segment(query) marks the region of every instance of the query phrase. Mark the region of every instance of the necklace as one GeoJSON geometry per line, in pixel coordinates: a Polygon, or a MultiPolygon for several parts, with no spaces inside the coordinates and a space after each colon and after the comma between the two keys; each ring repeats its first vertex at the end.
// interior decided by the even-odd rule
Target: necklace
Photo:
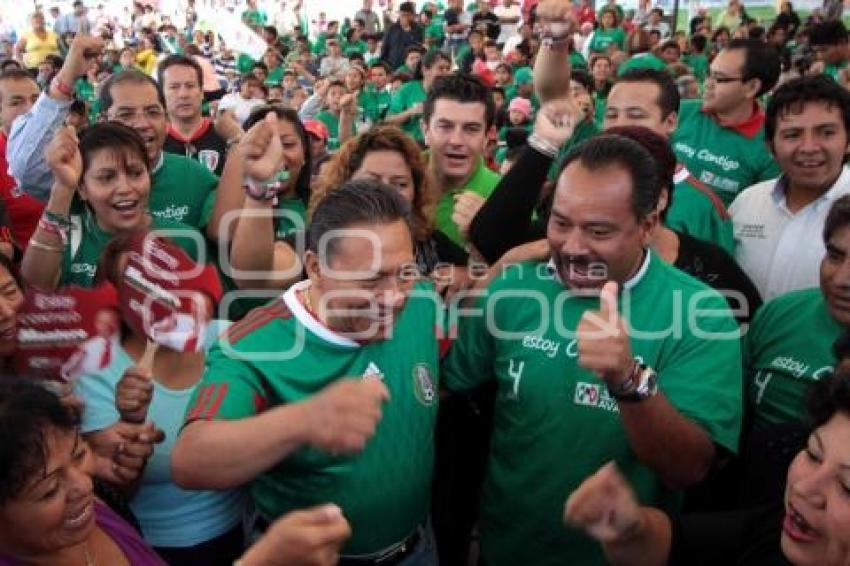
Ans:
{"type": "Polygon", "coordinates": [[[84,552],[85,562],[86,566],[97,566],[97,558],[96,553],[93,557],[89,549],[89,542],[86,542],[84,546],[84,552]]]}

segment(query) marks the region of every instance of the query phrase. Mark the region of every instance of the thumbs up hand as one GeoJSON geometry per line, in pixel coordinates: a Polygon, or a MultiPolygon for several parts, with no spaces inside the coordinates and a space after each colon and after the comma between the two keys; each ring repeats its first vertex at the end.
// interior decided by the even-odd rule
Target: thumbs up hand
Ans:
{"type": "Polygon", "coordinates": [[[635,363],[625,322],[620,316],[618,310],[618,283],[609,280],[600,290],[600,307],[598,311],[589,310],[584,313],[577,328],[578,362],[580,366],[594,373],[607,384],[615,387],[620,385],[631,376],[635,363]]]}

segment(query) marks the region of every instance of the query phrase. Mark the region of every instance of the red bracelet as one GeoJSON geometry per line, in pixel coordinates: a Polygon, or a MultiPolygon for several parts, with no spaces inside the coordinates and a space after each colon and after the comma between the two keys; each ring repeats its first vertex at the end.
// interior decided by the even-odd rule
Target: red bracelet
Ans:
{"type": "Polygon", "coordinates": [[[51,85],[58,91],[65,96],[69,98],[74,98],[74,92],[72,88],[68,85],[59,79],[58,75],[52,80],[51,85]]]}

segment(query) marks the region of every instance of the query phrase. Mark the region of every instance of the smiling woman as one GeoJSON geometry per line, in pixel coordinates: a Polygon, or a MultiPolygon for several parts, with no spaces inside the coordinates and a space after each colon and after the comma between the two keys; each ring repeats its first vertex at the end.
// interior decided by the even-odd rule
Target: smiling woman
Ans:
{"type": "Polygon", "coordinates": [[[134,530],[94,495],[92,479],[92,458],[88,448],[78,433],[78,414],[61,403],[58,397],[36,382],[4,377],[0,382],[0,564],[9,565],[40,563],[66,564],[70,566],[96,564],[151,566],[164,564],[145,544],[134,530]]]}
{"type": "Polygon", "coordinates": [[[195,259],[198,253],[193,228],[164,218],[152,217],[148,211],[151,181],[151,173],[145,141],[133,130],[119,123],[109,122],[92,126],[83,132],[79,141],[71,128],[59,130],[46,150],[46,160],[55,175],[55,182],[44,214],[23,258],[21,273],[27,282],[42,289],[53,289],[59,284],[74,284],[87,287],[93,284],[97,264],[104,247],[116,233],[149,229],[169,231],[169,235],[195,259]],[[72,202],[76,192],[85,205],[78,214],[72,214],[72,202]],[[173,238],[176,233],[187,237],[173,238]]]}
{"type": "Polygon", "coordinates": [[[566,503],[565,518],[569,525],[583,529],[602,543],[608,562],[617,565],[686,564],[792,564],[796,566],[845,565],[850,557],[850,521],[850,406],[850,365],[846,358],[835,368],[835,373],[814,384],[808,399],[809,418],[814,426],[806,444],[789,466],[784,494],[779,508],[770,506],[695,516],[672,517],[657,509],[639,506],[631,489],[613,463],[606,465],[574,491],[566,503]]]}

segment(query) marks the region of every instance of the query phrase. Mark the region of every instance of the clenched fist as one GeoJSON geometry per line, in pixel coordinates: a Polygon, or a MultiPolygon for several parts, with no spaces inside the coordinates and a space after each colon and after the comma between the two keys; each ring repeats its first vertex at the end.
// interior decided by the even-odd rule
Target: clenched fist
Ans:
{"type": "Polygon", "coordinates": [[[308,443],[321,450],[333,454],[347,454],[361,451],[374,433],[382,415],[382,405],[389,400],[389,391],[379,377],[369,377],[361,378],[343,378],[328,386],[316,395],[304,402],[309,426],[308,443]]]}

